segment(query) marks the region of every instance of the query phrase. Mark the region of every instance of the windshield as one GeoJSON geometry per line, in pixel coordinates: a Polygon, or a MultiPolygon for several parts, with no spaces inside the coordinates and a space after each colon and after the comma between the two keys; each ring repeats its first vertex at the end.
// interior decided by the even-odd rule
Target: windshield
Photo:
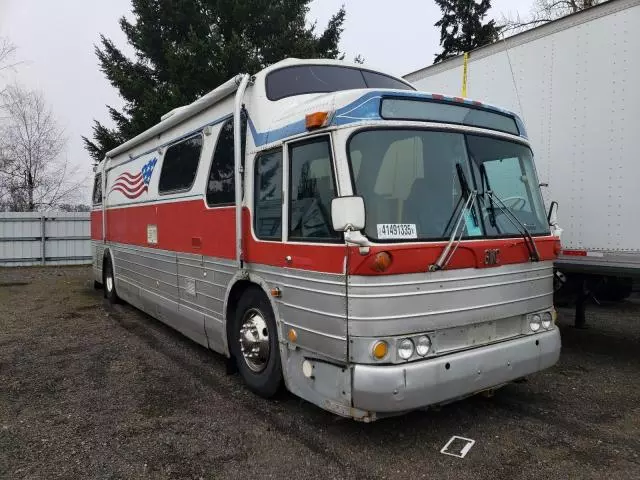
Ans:
{"type": "Polygon", "coordinates": [[[329,65],[305,65],[282,68],[268,74],[266,78],[266,91],[268,99],[273,101],[292,96],[313,93],[325,93],[353,89],[376,88],[414,90],[410,85],[387,75],[362,69],[329,65]]]}
{"type": "Polygon", "coordinates": [[[376,130],[357,132],[349,142],[349,158],[356,195],[364,197],[366,212],[365,234],[370,238],[378,240],[443,239],[450,235],[456,215],[466,200],[465,182],[470,190],[478,190],[478,199],[465,215],[463,237],[506,236],[521,235],[517,228],[484,190],[491,190],[526,227],[533,234],[549,234],[530,149],[518,143],[482,136],[450,132],[419,130],[376,130]]]}

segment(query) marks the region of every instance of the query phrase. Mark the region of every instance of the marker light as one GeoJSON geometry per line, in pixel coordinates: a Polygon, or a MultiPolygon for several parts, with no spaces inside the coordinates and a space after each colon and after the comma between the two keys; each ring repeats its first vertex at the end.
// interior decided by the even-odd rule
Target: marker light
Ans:
{"type": "Polygon", "coordinates": [[[388,350],[388,345],[385,341],[381,340],[378,340],[373,346],[372,350],[372,354],[374,359],[379,360],[383,359],[387,354],[388,350]]]}
{"type": "Polygon", "coordinates": [[[278,287],[273,287],[275,288],[271,288],[270,291],[271,295],[276,298],[280,298],[282,295],[281,289],[278,287]]]}
{"type": "Polygon", "coordinates": [[[292,327],[288,332],[288,338],[290,342],[296,342],[297,340],[297,333],[292,327]]]}
{"type": "Polygon", "coordinates": [[[392,260],[391,255],[387,252],[382,251],[376,254],[373,259],[371,266],[372,269],[377,272],[383,272],[387,270],[391,266],[392,260]]]}
{"type": "Polygon", "coordinates": [[[307,130],[324,127],[328,125],[329,117],[329,112],[314,112],[305,116],[305,124],[307,130]]]}

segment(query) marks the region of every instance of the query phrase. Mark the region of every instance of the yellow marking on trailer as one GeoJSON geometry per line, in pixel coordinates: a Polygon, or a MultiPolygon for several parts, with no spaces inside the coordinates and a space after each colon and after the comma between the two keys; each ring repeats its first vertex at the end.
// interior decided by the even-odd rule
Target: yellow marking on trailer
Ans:
{"type": "Polygon", "coordinates": [[[461,96],[463,97],[467,97],[467,83],[468,65],[468,61],[469,55],[466,51],[463,55],[463,70],[462,91],[461,96]]]}

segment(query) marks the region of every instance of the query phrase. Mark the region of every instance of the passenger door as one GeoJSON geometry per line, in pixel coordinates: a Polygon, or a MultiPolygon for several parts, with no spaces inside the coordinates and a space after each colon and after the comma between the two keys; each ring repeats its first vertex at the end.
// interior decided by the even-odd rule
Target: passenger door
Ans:
{"type": "Polygon", "coordinates": [[[337,196],[331,140],[329,135],[322,135],[313,138],[286,144],[283,151],[266,152],[257,156],[254,165],[254,232],[260,242],[270,242],[253,249],[253,258],[279,268],[261,269],[271,285],[282,289],[282,297],[277,300],[285,331],[293,328],[297,333],[297,344],[339,360],[346,360],[346,306],[345,248],[342,234],[333,231],[331,219],[331,200],[337,196]]]}

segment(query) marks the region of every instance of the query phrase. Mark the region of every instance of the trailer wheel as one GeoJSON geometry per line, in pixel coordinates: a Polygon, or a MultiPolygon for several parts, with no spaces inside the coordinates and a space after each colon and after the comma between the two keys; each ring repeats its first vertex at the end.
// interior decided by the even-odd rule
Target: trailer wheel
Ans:
{"type": "Polygon", "coordinates": [[[108,257],[104,259],[103,274],[104,296],[111,304],[119,303],[119,298],[116,291],[115,280],[113,269],[110,258],[108,257]]]}
{"type": "Polygon", "coordinates": [[[235,310],[235,316],[233,320],[231,338],[231,349],[241,375],[250,390],[259,395],[266,398],[273,397],[279,390],[282,384],[282,374],[276,323],[275,318],[268,299],[258,287],[250,287],[242,295],[235,310]]]}

